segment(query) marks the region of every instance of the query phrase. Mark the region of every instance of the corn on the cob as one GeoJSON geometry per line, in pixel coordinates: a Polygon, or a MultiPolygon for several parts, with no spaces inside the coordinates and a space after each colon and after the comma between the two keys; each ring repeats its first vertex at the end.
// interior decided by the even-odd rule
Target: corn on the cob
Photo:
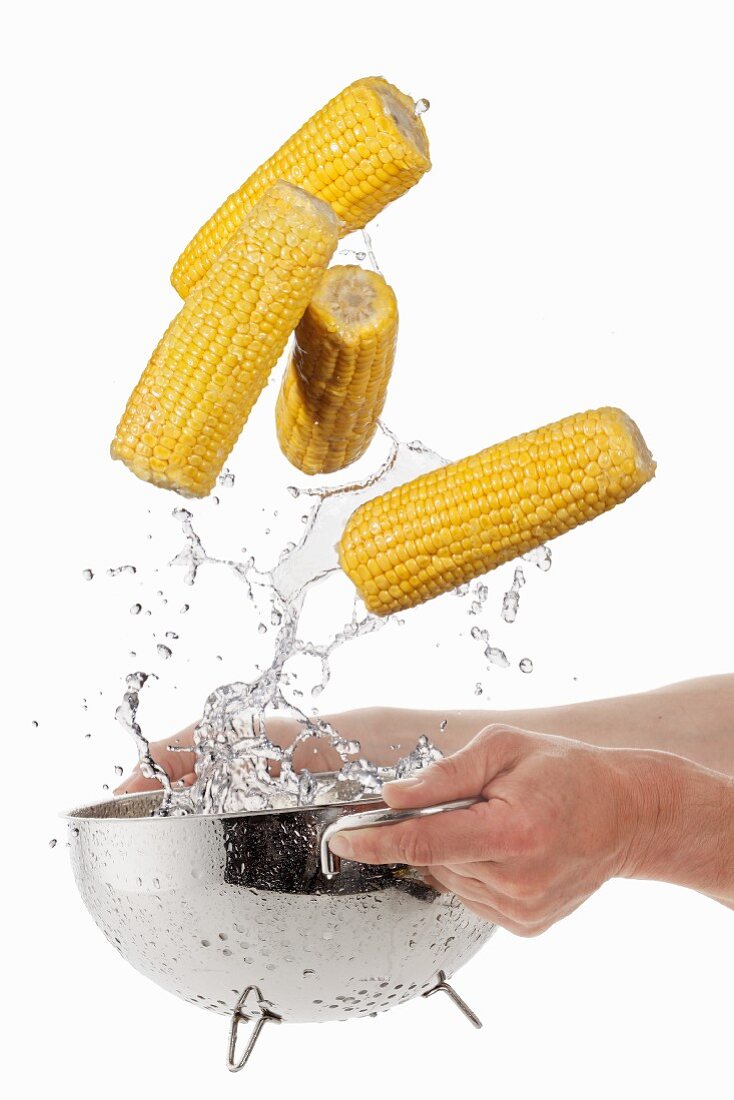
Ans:
{"type": "Polygon", "coordinates": [[[121,459],[138,477],[189,496],[207,496],[287,341],[312,296],[338,242],[338,220],[328,204],[287,183],[279,182],[269,189],[247,217],[226,250],[188,299],[160,342],[130,398],[111,447],[112,457],[121,459]]]}
{"type": "Polygon", "coordinates": [[[569,417],[549,426],[519,436],[456,463],[435,470],[361,505],[348,520],[339,547],[341,565],[358,589],[369,611],[381,615],[412,607],[471,580],[622,503],[654,476],[655,464],[637,426],[623,411],[614,408],[604,408],[569,417]]]}
{"type": "Polygon", "coordinates": [[[306,474],[337,472],[363,455],[374,435],[384,403],[394,358],[398,320],[395,294],[379,274],[351,265],[332,267],[326,273],[296,330],[294,345],[276,405],[276,426],[280,447],[291,463],[306,474]]]}
{"type": "Polygon", "coordinates": [[[250,208],[276,179],[292,182],[328,202],[342,220],[341,235],[364,226],[389,203],[406,192],[430,167],[429,148],[425,129],[411,99],[381,77],[369,77],[352,83],[315,115],[233,193],[195,235],[174,266],[170,281],[184,299],[223,249],[250,208]]]}

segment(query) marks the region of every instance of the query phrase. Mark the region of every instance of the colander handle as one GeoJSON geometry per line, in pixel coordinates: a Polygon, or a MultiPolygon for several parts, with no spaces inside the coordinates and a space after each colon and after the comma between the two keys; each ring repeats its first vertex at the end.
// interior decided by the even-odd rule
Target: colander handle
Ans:
{"type": "Polygon", "coordinates": [[[325,877],[332,878],[339,873],[342,860],[329,849],[329,841],[337,832],[394,824],[404,821],[467,808],[483,800],[479,798],[470,798],[414,809],[396,810],[385,808],[344,815],[326,827],[322,834],[320,844],[320,860],[321,870],[325,877]]]}

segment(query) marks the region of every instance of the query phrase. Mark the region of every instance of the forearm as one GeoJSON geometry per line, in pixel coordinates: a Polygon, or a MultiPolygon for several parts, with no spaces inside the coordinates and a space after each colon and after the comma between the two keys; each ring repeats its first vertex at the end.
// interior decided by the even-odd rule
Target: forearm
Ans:
{"type": "Polygon", "coordinates": [[[665,881],[697,890],[734,908],[734,779],[674,755],[656,752],[631,752],[623,750],[619,753],[620,797],[620,828],[628,834],[627,852],[621,874],[626,877],[665,881]]]}
{"type": "MultiPolygon", "coordinates": [[[[442,711],[376,707],[323,716],[346,738],[360,741],[363,755],[378,763],[391,764],[413,749],[419,736],[426,734],[446,756],[457,752],[487,725],[500,724],[576,739],[594,745],[615,748],[655,749],[676,754],[728,775],[734,775],[734,674],[694,680],[639,694],[548,708],[491,711],[483,710],[442,711]]],[[[268,720],[268,733],[278,742],[286,746],[300,727],[294,720],[279,717],[268,720]]],[[[322,741],[323,751],[317,759],[307,758],[305,748],[295,764],[328,769],[341,766],[338,758],[322,741]]],[[[194,768],[192,759],[181,753],[167,756],[167,768],[177,773],[194,768]]],[[[161,743],[163,753],[167,744],[187,745],[192,743],[193,725],[161,743]]]]}
{"type": "Polygon", "coordinates": [[[686,757],[713,770],[734,776],[734,675],[723,675],[693,680],[644,693],[550,708],[492,711],[396,711],[387,712],[396,734],[426,731],[445,753],[456,752],[486,725],[500,723],[534,731],[569,737],[599,746],[656,749],[686,757]],[[446,730],[440,732],[440,724],[446,718],[446,730]]]}

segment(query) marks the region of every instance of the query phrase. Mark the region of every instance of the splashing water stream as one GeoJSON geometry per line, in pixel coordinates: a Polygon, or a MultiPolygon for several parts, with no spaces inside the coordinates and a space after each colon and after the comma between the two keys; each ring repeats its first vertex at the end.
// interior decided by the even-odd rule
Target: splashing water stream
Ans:
{"type": "MultiPolygon", "coordinates": [[[[326,720],[307,713],[283,693],[296,676],[287,667],[298,655],[315,659],[321,677],[311,688],[311,696],[318,697],[330,681],[332,655],[347,643],[383,628],[390,619],[369,615],[355,593],[351,615],[327,642],[318,644],[300,635],[301,617],[306,598],[321,581],[339,570],[337,545],[348,517],[363,501],[447,462],[420,442],[402,443],[383,425],[379,427],[389,443],[388,455],[377,470],[363,480],[328,489],[288,489],[292,496],[312,499],[299,542],[287,544],[272,570],[259,569],[253,556],[233,560],[209,556],[194,526],[194,514],[183,506],[172,510],[184,536],[184,545],[169,564],[184,570],[184,582],[193,587],[202,568],[226,568],[243,584],[248,599],[264,598],[270,606],[264,616],[275,630],[271,663],[252,680],[223,684],[210,694],[194,732],[195,782],[188,789],[174,784],[152,757],[137,717],[141,693],[151,674],[139,671],[127,675],[124,695],[115,717],[136,743],[142,775],[159,780],[164,794],[157,813],[165,815],[229,813],[375,797],[385,781],[410,775],[443,755],[424,734],[413,749],[391,766],[378,765],[362,757],[360,743],[344,739],[326,720]],[[322,739],[337,753],[342,768],[330,773],[312,773],[294,766],[294,752],[308,739],[322,739]],[[268,737],[267,723],[273,715],[291,717],[301,728],[288,747],[283,748],[268,737]]],[[[488,666],[508,667],[510,663],[503,650],[491,644],[489,631],[475,624],[470,634],[481,643],[488,666]]],[[[456,594],[469,597],[468,615],[481,614],[489,592],[481,580],[461,588],[456,594]]],[[[516,567],[513,585],[503,600],[503,618],[510,623],[516,614],[519,589],[524,582],[522,567],[516,567]]],[[[537,552],[525,558],[544,570],[550,566],[549,551],[537,552]]],[[[172,653],[171,645],[157,644],[158,657],[168,660],[172,653]]],[[[220,480],[230,486],[235,478],[227,472],[220,480]]],[[[259,633],[269,630],[261,621],[259,633]]]]}

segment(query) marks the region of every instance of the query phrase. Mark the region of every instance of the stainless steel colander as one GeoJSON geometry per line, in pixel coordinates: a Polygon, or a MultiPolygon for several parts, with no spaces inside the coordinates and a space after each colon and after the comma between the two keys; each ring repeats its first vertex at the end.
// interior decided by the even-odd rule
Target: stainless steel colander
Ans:
{"type": "Polygon", "coordinates": [[[402,818],[457,808],[458,803],[401,813],[387,810],[381,801],[365,801],[233,815],[151,816],[161,797],[159,793],[123,797],[72,811],[67,816],[72,864],[77,884],[88,910],[111,944],[139,971],[184,1000],[231,1017],[228,1067],[242,1068],[264,1023],[345,1020],[385,1011],[416,996],[445,990],[478,1027],[479,1021],[445,981],[490,938],[496,927],[471,913],[452,895],[435,893],[410,868],[369,866],[345,861],[341,866],[328,851],[328,839],[337,829],[389,823],[402,818]],[[256,1023],[244,1055],[236,1056],[237,1030],[242,1020],[256,1023]]]}

